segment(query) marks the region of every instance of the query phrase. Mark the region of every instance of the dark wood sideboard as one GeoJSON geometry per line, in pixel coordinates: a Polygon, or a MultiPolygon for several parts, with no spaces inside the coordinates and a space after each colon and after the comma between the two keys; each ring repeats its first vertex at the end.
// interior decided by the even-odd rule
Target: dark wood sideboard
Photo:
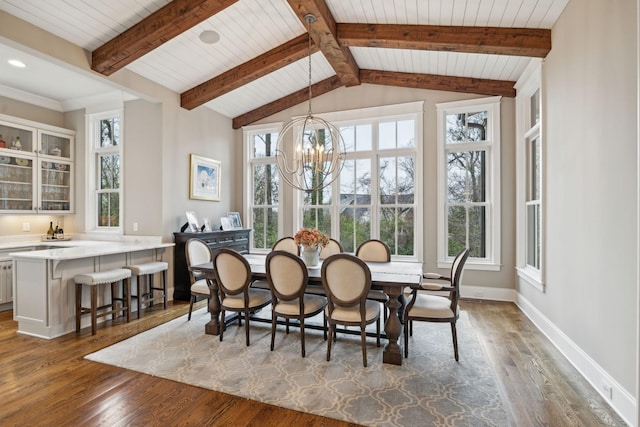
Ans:
{"type": "Polygon", "coordinates": [[[174,287],[173,300],[190,301],[190,279],[186,260],[185,249],[186,242],[191,238],[197,238],[206,242],[209,247],[213,249],[224,248],[230,248],[242,253],[249,253],[249,245],[250,229],[236,229],[236,230],[201,232],[178,232],[174,233],[174,287]]]}

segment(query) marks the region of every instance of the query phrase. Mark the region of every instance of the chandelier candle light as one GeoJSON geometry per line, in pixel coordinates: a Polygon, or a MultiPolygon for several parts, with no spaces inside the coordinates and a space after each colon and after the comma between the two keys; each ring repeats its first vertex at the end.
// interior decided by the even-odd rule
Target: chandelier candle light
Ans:
{"type": "Polygon", "coordinates": [[[309,97],[309,104],[307,116],[295,118],[285,124],[279,133],[275,152],[278,170],[284,181],[293,188],[308,192],[314,192],[328,186],[336,180],[342,168],[345,155],[344,143],[339,130],[335,126],[321,118],[313,116],[311,108],[312,91],[311,64],[311,44],[310,25],[316,21],[316,16],[308,14],[304,17],[308,25],[309,43],[309,64],[308,73],[309,83],[308,87],[309,97]],[[287,156],[287,152],[293,154],[287,156]]]}
{"type": "Polygon", "coordinates": [[[329,242],[329,238],[327,235],[316,229],[306,228],[301,228],[294,236],[294,242],[297,244],[302,246],[301,255],[304,262],[308,267],[314,267],[319,265],[319,259],[320,249],[326,246],[329,242]]]}

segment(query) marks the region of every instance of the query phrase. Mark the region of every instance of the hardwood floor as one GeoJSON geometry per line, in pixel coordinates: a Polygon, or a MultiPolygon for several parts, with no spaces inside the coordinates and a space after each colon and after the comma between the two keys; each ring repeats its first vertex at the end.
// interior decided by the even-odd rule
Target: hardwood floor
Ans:
{"type": "MultiPolygon", "coordinates": [[[[100,425],[119,426],[202,426],[209,425],[260,426],[300,425],[311,426],[349,426],[353,424],[289,410],[85,360],[83,356],[186,313],[188,309],[188,303],[170,303],[168,310],[156,309],[146,312],[142,320],[133,320],[127,324],[118,321],[112,326],[100,326],[96,335],[91,337],[89,328],[85,328],[79,337],[74,333],[52,340],[44,340],[17,334],[11,311],[0,313],[0,426],[100,425]]],[[[577,426],[624,425],[622,420],[518,309],[511,303],[468,300],[461,303],[462,309],[468,312],[496,374],[512,426],[577,426]]],[[[464,349],[460,348],[460,357],[464,359],[464,349]]]]}

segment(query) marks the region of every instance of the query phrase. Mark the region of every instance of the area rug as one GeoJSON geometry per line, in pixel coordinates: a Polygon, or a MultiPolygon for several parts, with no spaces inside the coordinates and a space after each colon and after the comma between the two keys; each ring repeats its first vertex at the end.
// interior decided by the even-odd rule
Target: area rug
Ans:
{"type": "MultiPolygon", "coordinates": [[[[236,322],[228,327],[222,343],[217,336],[204,335],[204,326],[210,317],[204,308],[194,313],[190,322],[183,316],[85,357],[90,360],[291,409],[364,425],[381,426],[501,426],[507,425],[507,416],[491,369],[465,312],[458,322],[460,362],[454,361],[449,324],[414,322],[414,333],[410,340],[410,354],[401,367],[382,363],[383,345],[376,347],[374,338],[367,338],[368,368],[363,367],[359,336],[338,334],[338,340],[332,347],[331,361],[326,362],[326,343],[320,330],[306,330],[306,358],[301,357],[298,330],[294,327],[288,336],[279,325],[274,352],[270,351],[270,324],[251,321],[251,346],[246,348],[244,327],[238,328],[236,322]]],[[[260,314],[270,319],[268,310],[260,314]]]]}

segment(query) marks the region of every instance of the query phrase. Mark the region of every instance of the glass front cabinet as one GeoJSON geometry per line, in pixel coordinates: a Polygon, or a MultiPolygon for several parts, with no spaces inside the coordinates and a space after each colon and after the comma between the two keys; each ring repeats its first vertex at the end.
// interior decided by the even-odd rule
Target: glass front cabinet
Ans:
{"type": "Polygon", "coordinates": [[[41,213],[54,214],[74,212],[74,168],[73,153],[75,134],[76,132],[6,117],[0,115],[0,213],[41,213]]]}

